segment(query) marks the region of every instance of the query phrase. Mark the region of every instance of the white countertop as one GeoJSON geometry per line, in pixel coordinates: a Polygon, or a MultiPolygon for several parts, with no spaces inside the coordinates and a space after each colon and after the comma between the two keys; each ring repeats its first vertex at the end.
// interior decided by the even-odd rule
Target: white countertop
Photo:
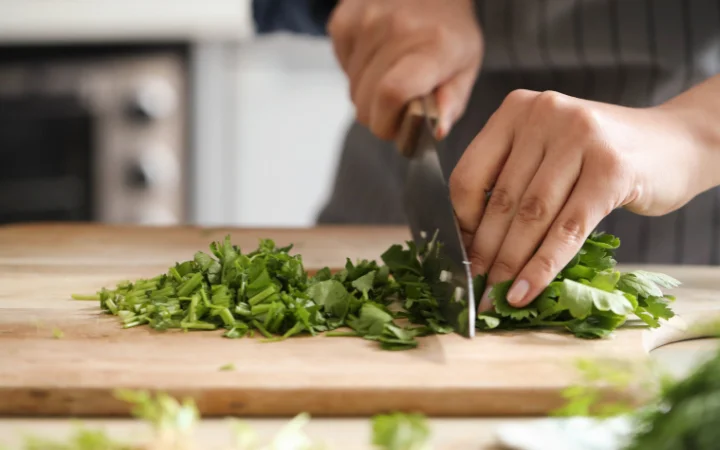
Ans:
{"type": "Polygon", "coordinates": [[[47,42],[60,43],[64,42],[141,41],[179,40],[194,41],[242,40],[252,35],[253,30],[250,0],[32,0],[0,0],[0,44],[47,42]]]}

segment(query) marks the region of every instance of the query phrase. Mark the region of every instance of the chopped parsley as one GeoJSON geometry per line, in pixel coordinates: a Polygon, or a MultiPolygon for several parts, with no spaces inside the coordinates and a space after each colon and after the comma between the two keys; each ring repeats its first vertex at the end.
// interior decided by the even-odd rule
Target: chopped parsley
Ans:
{"type": "MultiPolygon", "coordinates": [[[[452,333],[452,327],[445,321],[427,279],[441,277],[422,261],[430,246],[419,248],[412,242],[392,246],[381,255],[382,263],[365,260],[353,262],[348,258],[344,269],[333,273],[326,267],[310,277],[304,268],[301,255],[291,255],[292,245],[280,248],[270,239],[260,240],[258,248],[244,254],[227,236],[222,242],[211,242],[209,253],[199,251],[189,260],[177,263],[155,278],[121,282],[113,289],[102,289],[95,295],[72,295],[77,299],[98,299],[103,311],[118,316],[124,328],[146,325],[157,330],[179,329],[189,331],[223,330],[222,336],[233,339],[260,334],[269,343],[302,334],[336,336],[356,336],[377,342],[383,350],[408,350],[418,346],[418,336],[452,333]]],[[[622,273],[615,269],[614,251],[621,245],[617,237],[603,233],[593,233],[573,259],[535,301],[523,308],[511,307],[505,298],[513,279],[497,284],[490,290],[495,309],[477,316],[476,328],[480,331],[532,328],[562,328],[581,338],[604,338],[634,314],[650,327],[658,327],[661,320],[673,317],[670,304],[675,298],[664,294],[660,289],[676,287],[680,282],[666,275],[641,271],[622,273]]],[[[476,292],[482,292],[486,278],[479,276],[475,278],[476,292]]]]}

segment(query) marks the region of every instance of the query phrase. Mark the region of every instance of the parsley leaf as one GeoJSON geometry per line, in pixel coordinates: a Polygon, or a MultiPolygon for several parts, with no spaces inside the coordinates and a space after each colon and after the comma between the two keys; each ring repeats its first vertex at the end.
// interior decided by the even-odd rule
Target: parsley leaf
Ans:
{"type": "Polygon", "coordinates": [[[501,321],[500,318],[492,316],[488,314],[478,314],[476,317],[476,321],[478,322],[476,326],[477,328],[482,330],[487,329],[493,329],[499,326],[501,321]]]}
{"type": "Polygon", "coordinates": [[[328,312],[333,316],[339,318],[344,319],[349,307],[349,294],[343,284],[335,280],[328,280],[312,285],[308,290],[308,294],[313,301],[317,304],[324,307],[326,312],[328,312]]]}
{"type": "Polygon", "coordinates": [[[392,316],[378,305],[371,303],[366,303],[362,306],[360,316],[356,318],[352,318],[348,321],[348,325],[360,334],[366,336],[380,336],[385,330],[385,326],[393,321],[392,316]]]}
{"type": "Polygon", "coordinates": [[[366,294],[373,289],[373,287],[377,271],[373,270],[351,282],[352,287],[353,287],[359,291],[366,294]]]}
{"type": "Polygon", "coordinates": [[[609,336],[613,330],[623,324],[626,320],[626,316],[610,313],[590,315],[580,320],[574,321],[567,325],[568,330],[578,337],[587,339],[598,338],[603,338],[609,336]]]}
{"type": "Polygon", "coordinates": [[[582,319],[590,315],[594,308],[599,311],[611,311],[618,315],[626,316],[634,311],[631,301],[624,295],[620,292],[609,292],[571,280],[567,279],[563,281],[563,283],[560,294],[559,303],[568,309],[573,317],[582,319]]]}
{"type": "Polygon", "coordinates": [[[489,297],[492,299],[495,306],[495,311],[500,315],[504,317],[508,317],[514,320],[520,320],[537,316],[538,312],[534,305],[532,304],[522,308],[515,308],[508,303],[506,296],[514,280],[512,280],[496,284],[495,284],[491,290],[489,297]]]}

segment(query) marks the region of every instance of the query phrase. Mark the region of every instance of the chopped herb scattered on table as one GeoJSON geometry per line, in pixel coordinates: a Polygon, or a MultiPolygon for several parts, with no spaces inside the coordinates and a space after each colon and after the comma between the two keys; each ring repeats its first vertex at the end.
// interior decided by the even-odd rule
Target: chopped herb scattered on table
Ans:
{"type": "MultiPolygon", "coordinates": [[[[554,415],[571,417],[578,416],[594,418],[596,427],[603,427],[605,419],[616,417],[628,423],[627,427],[608,426],[608,439],[603,448],[616,448],[620,450],[716,450],[720,440],[720,347],[701,361],[686,375],[677,377],[654,366],[650,360],[634,361],[619,359],[578,361],[582,382],[565,389],[563,394],[567,401],[554,415]],[[600,392],[608,387],[610,392],[600,392]]],[[[704,332],[709,338],[720,338],[720,322],[711,333],[704,332]]]]}
{"type": "MultiPolygon", "coordinates": [[[[116,398],[132,406],[131,414],[151,427],[152,435],[143,442],[130,444],[116,440],[102,429],[91,429],[79,424],[70,437],[63,441],[54,441],[38,435],[26,436],[23,450],[208,450],[207,445],[196,440],[195,431],[202,420],[195,402],[189,398],[180,400],[161,392],[153,394],[146,391],[118,390],[115,394],[116,398]]],[[[312,419],[308,413],[300,413],[290,420],[274,435],[261,437],[249,423],[231,417],[230,429],[233,445],[224,449],[231,450],[334,450],[322,442],[311,438],[305,429],[312,419]]],[[[430,450],[430,430],[426,417],[420,414],[394,412],[370,417],[372,428],[370,439],[374,449],[381,450],[430,450]]]]}
{"type": "MultiPolygon", "coordinates": [[[[103,288],[96,296],[103,310],[120,318],[125,328],[147,325],[155,329],[213,330],[222,329],[226,338],[238,338],[260,334],[268,341],[278,341],[300,334],[336,336],[357,336],[376,341],[386,350],[406,350],[418,346],[417,336],[451,333],[453,329],[443,318],[428,282],[429,276],[441,278],[422,262],[433,241],[418,249],[413,242],[392,246],[381,256],[382,262],[363,260],[354,263],[348,258],[344,269],[333,273],[326,267],[311,276],[305,271],[301,255],[290,254],[292,246],[278,247],[269,239],[261,240],[257,249],[244,253],[227,237],[221,242],[211,242],[210,253],[197,252],[193,259],[175,264],[168,271],[153,278],[122,282],[113,290],[103,288]]],[[[593,233],[574,258],[534,302],[523,308],[513,308],[505,299],[512,280],[495,285],[490,293],[496,309],[477,316],[476,328],[481,331],[524,328],[561,327],[581,338],[601,338],[607,336],[634,314],[651,327],[659,327],[659,321],[674,316],[669,306],[675,297],[663,294],[661,289],[679,286],[678,281],[666,275],[641,271],[622,273],[615,269],[614,253],[621,243],[617,237],[603,233],[593,233]]],[[[474,284],[477,299],[485,288],[485,277],[477,276],[474,284]]],[[[84,295],[74,295],[79,299],[89,299],[84,295]]]]}

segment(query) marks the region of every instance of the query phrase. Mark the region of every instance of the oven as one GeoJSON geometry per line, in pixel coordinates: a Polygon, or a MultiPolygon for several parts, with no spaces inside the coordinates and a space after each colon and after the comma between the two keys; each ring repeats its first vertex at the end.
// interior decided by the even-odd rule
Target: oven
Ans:
{"type": "Polygon", "coordinates": [[[88,47],[0,48],[0,223],[39,221],[83,221],[164,225],[181,223],[187,219],[188,88],[187,52],[181,46],[165,46],[156,48],[92,46],[88,47]]]}

